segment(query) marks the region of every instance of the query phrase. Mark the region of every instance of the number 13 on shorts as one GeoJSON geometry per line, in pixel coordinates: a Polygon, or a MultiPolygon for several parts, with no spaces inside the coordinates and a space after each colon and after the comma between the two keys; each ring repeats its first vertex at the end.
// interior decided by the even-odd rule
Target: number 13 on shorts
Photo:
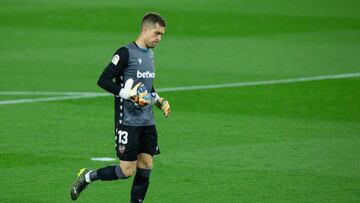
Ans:
{"type": "Polygon", "coordinates": [[[128,142],[128,132],[120,130],[119,132],[118,130],[118,140],[119,144],[127,144],[128,142]]]}

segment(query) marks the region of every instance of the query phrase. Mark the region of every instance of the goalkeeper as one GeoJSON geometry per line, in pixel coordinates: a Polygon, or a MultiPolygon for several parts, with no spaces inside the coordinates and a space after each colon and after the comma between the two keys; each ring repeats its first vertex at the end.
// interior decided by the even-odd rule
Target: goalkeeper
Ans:
{"type": "Polygon", "coordinates": [[[135,41],[124,46],[117,50],[113,56],[111,61],[102,73],[98,81],[98,85],[105,90],[115,95],[115,150],[120,161],[120,165],[109,166],[95,170],[90,170],[85,168],[81,169],[70,190],[71,199],[76,200],[88,184],[97,180],[108,181],[120,179],[126,179],[134,175],[130,198],[132,203],[143,202],[149,185],[149,179],[153,165],[153,156],[160,153],[157,141],[157,133],[155,125],[152,106],[154,105],[160,108],[164,112],[164,116],[168,118],[170,111],[170,107],[168,102],[157,94],[153,86],[153,81],[155,77],[154,55],[151,49],[155,47],[160,41],[164,33],[166,25],[165,21],[158,13],[146,13],[142,20],[140,35],[135,41]]]}

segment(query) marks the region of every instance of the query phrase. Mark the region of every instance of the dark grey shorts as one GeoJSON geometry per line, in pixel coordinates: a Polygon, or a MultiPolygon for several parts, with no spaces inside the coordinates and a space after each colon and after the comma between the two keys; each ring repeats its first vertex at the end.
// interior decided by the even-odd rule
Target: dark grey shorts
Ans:
{"type": "Polygon", "coordinates": [[[157,133],[155,125],[147,126],[134,126],[118,125],[115,132],[115,148],[117,155],[120,160],[129,161],[133,161],[137,160],[137,155],[140,153],[145,153],[149,154],[153,156],[161,153],[158,146],[158,140],[157,133]]]}

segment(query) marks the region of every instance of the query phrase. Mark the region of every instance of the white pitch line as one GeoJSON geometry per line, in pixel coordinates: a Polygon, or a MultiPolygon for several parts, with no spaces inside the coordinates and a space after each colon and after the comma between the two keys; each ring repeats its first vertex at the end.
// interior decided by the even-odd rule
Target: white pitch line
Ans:
{"type": "Polygon", "coordinates": [[[94,157],[90,159],[93,161],[103,161],[108,162],[117,160],[115,158],[107,157],[94,157]]]}
{"type": "MultiPolygon", "coordinates": [[[[326,75],[321,76],[307,77],[292,78],[288,79],[274,80],[263,81],[245,82],[234,83],[220,84],[209,85],[189,86],[181,87],[165,88],[161,88],[156,91],[160,92],[174,92],[181,91],[200,90],[213,89],[234,87],[257,86],[263,85],[284,84],[303,82],[312,81],[326,80],[331,79],[338,79],[349,78],[360,77],[360,73],[350,73],[346,74],[326,75]]],[[[56,97],[40,98],[30,99],[24,99],[10,100],[0,101],[0,105],[12,104],[41,102],[54,101],[66,100],[87,98],[108,96],[112,95],[108,93],[84,92],[30,92],[8,92],[0,92],[0,95],[63,95],[56,97]]]]}
{"type": "Polygon", "coordinates": [[[98,92],[100,93],[94,92],[45,92],[27,91],[0,91],[0,95],[28,95],[35,96],[33,95],[48,96],[57,96],[64,95],[62,96],[69,95],[87,95],[91,94],[100,95],[108,95],[108,93],[104,93],[98,92]]]}
{"type": "Polygon", "coordinates": [[[172,92],[181,91],[196,90],[211,89],[224,88],[235,87],[256,86],[264,85],[281,84],[297,83],[300,82],[315,81],[333,79],[338,79],[349,78],[360,77],[360,73],[349,73],[347,74],[328,75],[309,77],[303,77],[286,79],[274,80],[262,81],[246,82],[232,83],[224,84],[206,85],[194,86],[182,87],[166,88],[158,89],[162,92],[172,92]]]}
{"type": "Polygon", "coordinates": [[[70,100],[75,99],[90,98],[95,97],[108,96],[108,94],[104,95],[105,94],[81,94],[79,95],[62,96],[54,97],[42,98],[28,99],[24,99],[10,100],[0,101],[0,105],[12,104],[27,103],[45,102],[52,101],[70,100]]]}

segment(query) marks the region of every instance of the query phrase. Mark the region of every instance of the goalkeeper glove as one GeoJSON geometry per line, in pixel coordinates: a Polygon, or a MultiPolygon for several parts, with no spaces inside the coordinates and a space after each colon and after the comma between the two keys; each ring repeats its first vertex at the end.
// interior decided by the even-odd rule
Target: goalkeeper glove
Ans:
{"type": "Polygon", "coordinates": [[[119,95],[121,98],[125,99],[129,99],[131,97],[135,96],[137,93],[137,91],[139,87],[142,83],[140,82],[133,87],[132,87],[134,82],[132,78],[128,79],[125,83],[124,87],[120,90],[119,95]]]}
{"type": "Polygon", "coordinates": [[[144,84],[142,84],[138,87],[137,92],[137,94],[133,96],[130,97],[130,98],[136,105],[143,106],[147,105],[151,103],[152,103],[152,99],[150,94],[148,93],[146,88],[144,84]]]}
{"type": "Polygon", "coordinates": [[[165,119],[166,118],[170,115],[170,105],[168,101],[163,98],[161,98],[156,92],[155,95],[155,106],[156,106],[164,112],[165,119]]]}

